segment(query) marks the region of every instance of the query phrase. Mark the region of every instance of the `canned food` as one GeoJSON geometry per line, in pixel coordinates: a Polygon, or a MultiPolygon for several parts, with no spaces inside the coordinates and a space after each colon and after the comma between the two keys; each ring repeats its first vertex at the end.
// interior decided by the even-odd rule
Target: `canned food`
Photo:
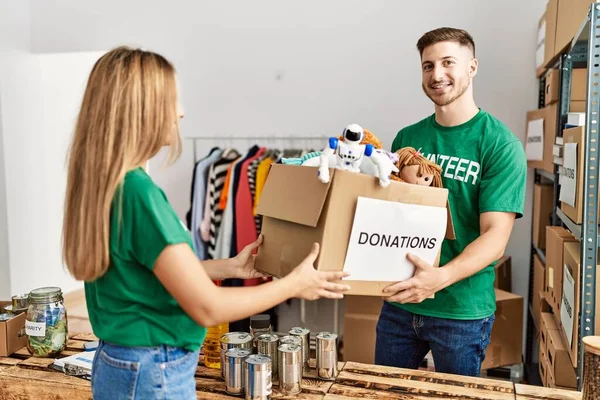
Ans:
{"type": "Polygon", "coordinates": [[[279,337],[274,334],[262,334],[256,338],[257,354],[264,355],[268,356],[271,360],[272,366],[272,381],[276,381],[278,378],[278,347],[279,337]]]}
{"type": "Polygon", "coordinates": [[[310,330],[306,328],[299,327],[295,327],[289,330],[289,335],[300,338],[302,342],[302,351],[303,355],[302,358],[303,370],[307,372],[309,368],[310,352],[310,330]]]}
{"type": "Polygon", "coordinates": [[[322,379],[329,380],[334,380],[338,372],[337,369],[337,334],[326,332],[321,332],[316,337],[316,360],[317,376],[322,379]]]}
{"type": "Polygon", "coordinates": [[[272,392],[272,380],[271,376],[272,368],[272,361],[268,356],[253,354],[244,359],[244,377],[245,399],[248,400],[266,400],[270,399],[272,392]]]}
{"type": "Polygon", "coordinates": [[[252,346],[252,336],[245,332],[231,332],[225,334],[221,336],[220,341],[221,348],[220,352],[221,364],[221,376],[224,380],[225,376],[224,370],[225,358],[225,354],[229,349],[236,348],[247,349],[251,350],[252,346]]]}
{"type": "Polygon", "coordinates": [[[302,346],[295,344],[284,344],[279,347],[279,368],[280,382],[279,387],[282,394],[287,395],[294,395],[300,393],[302,388],[302,346]]]}
{"type": "Polygon", "coordinates": [[[301,338],[297,336],[288,335],[281,337],[279,341],[280,345],[283,344],[294,344],[302,346],[302,338],[301,338]]]}
{"type": "Polygon", "coordinates": [[[28,297],[28,293],[24,295],[18,295],[12,296],[11,301],[12,299],[12,304],[13,310],[18,310],[27,309],[29,305],[28,297]]]}
{"type": "Polygon", "coordinates": [[[0,315],[0,321],[7,321],[15,317],[15,315],[7,313],[3,313],[1,314],[0,315]]]}
{"type": "Polygon", "coordinates": [[[242,395],[244,392],[244,369],[243,367],[244,361],[251,353],[250,349],[232,348],[225,353],[225,362],[224,366],[225,376],[225,386],[227,394],[236,395],[242,395]]]}

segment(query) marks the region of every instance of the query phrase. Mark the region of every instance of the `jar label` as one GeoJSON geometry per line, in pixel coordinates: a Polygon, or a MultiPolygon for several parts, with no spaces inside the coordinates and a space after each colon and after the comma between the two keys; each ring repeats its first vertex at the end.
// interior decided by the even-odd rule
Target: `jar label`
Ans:
{"type": "Polygon", "coordinates": [[[46,324],[44,323],[33,322],[26,320],[25,326],[26,330],[26,334],[29,336],[40,337],[45,337],[46,333],[46,324]]]}

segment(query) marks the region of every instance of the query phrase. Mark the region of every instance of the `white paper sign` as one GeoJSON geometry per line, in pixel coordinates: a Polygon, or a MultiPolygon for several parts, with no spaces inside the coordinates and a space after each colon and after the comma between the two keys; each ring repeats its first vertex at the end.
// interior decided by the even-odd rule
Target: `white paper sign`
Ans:
{"type": "Polygon", "coordinates": [[[563,167],[561,172],[562,178],[559,200],[575,207],[577,172],[577,143],[565,143],[563,150],[564,155],[563,160],[563,167]]]}
{"type": "Polygon", "coordinates": [[[40,323],[36,322],[32,322],[26,319],[25,324],[26,333],[28,336],[37,337],[44,337],[46,333],[46,324],[43,322],[40,323]]]}
{"type": "Polygon", "coordinates": [[[562,303],[560,309],[561,324],[563,325],[566,334],[569,342],[569,346],[572,346],[573,332],[574,318],[575,292],[575,283],[573,278],[568,269],[567,264],[564,265],[563,282],[563,286],[562,303]]]}
{"type": "Polygon", "coordinates": [[[543,159],[544,139],[543,135],[544,121],[543,119],[537,119],[528,122],[527,136],[526,147],[526,152],[527,160],[532,161],[542,161],[543,159]]]}
{"type": "Polygon", "coordinates": [[[447,218],[447,211],[445,207],[438,207],[409,204],[359,197],[353,223],[351,235],[344,266],[344,270],[352,274],[346,279],[351,280],[398,282],[406,280],[414,275],[414,265],[406,259],[407,253],[413,253],[429,264],[434,263],[440,250],[446,232],[447,218]]]}

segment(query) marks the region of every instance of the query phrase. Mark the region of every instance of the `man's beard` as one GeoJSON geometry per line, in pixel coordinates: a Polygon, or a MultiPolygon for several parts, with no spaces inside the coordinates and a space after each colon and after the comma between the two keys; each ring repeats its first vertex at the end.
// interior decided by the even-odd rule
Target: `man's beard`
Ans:
{"type": "MultiPolygon", "coordinates": [[[[427,97],[431,100],[438,106],[446,106],[450,104],[463,95],[467,91],[469,84],[467,83],[456,87],[457,81],[451,81],[451,87],[456,88],[457,92],[453,94],[450,92],[449,96],[445,94],[442,96],[435,96],[429,92],[430,88],[422,84],[422,88],[427,97]]],[[[431,85],[436,84],[434,83],[436,82],[428,84],[431,85]]]]}

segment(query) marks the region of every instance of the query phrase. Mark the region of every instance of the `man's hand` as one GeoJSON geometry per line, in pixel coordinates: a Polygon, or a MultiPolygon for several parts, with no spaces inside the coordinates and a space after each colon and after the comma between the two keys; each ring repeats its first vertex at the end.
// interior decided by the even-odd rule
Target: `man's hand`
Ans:
{"type": "Polygon", "coordinates": [[[406,258],[415,265],[415,271],[414,276],[405,281],[394,284],[384,289],[384,299],[389,302],[406,303],[419,303],[421,302],[446,286],[448,281],[448,277],[444,268],[434,268],[418,257],[409,253],[406,258]]]}

